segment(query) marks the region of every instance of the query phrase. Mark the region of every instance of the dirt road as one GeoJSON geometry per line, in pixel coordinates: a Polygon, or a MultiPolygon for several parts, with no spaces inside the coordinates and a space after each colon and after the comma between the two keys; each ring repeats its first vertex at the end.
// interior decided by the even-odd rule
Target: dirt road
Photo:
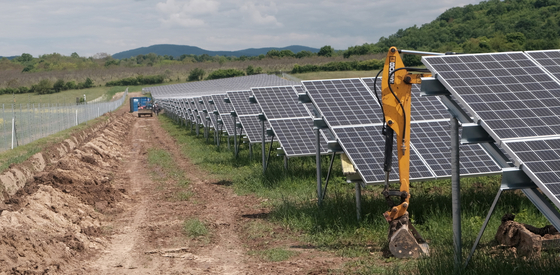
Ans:
{"type": "Polygon", "coordinates": [[[306,246],[298,243],[293,238],[273,239],[275,243],[283,243],[298,255],[286,261],[270,262],[249,252],[267,242],[267,236],[251,236],[253,225],[264,223],[274,232],[281,233],[284,229],[263,220],[268,210],[262,207],[259,199],[253,196],[238,196],[227,186],[193,164],[179,152],[176,142],[161,128],[157,117],[137,117],[125,111],[129,109],[125,106],[109,116],[109,120],[88,133],[78,133],[75,137],[45,151],[21,166],[19,170],[40,170],[31,167],[42,160],[45,164],[41,172],[36,172],[17,193],[9,195],[5,192],[0,219],[0,274],[322,274],[342,266],[344,259],[313,249],[301,249],[306,246]],[[160,149],[168,152],[177,166],[185,173],[188,179],[189,199],[177,199],[177,194],[186,188],[171,181],[163,182],[153,180],[158,171],[148,166],[147,157],[149,149],[160,149]],[[197,237],[188,236],[183,228],[185,221],[193,218],[202,221],[209,229],[209,235],[197,237]]]}

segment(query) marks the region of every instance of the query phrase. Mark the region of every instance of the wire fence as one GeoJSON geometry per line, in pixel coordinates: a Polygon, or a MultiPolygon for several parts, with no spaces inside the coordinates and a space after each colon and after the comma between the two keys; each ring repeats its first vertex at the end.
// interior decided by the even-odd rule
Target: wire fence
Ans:
{"type": "Polygon", "coordinates": [[[105,102],[81,104],[36,103],[18,104],[2,104],[0,112],[0,152],[2,152],[20,146],[61,131],[98,117],[108,112],[113,111],[122,105],[128,93],[128,87],[120,99],[110,102],[105,102]]]}

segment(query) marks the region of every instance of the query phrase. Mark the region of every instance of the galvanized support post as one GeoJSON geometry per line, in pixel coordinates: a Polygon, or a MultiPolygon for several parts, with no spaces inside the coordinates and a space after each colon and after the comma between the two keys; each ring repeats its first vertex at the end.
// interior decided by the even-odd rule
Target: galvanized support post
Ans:
{"type": "Polygon", "coordinates": [[[360,182],[356,182],[355,185],[355,192],[356,204],[356,208],[357,220],[360,221],[361,221],[361,186],[360,182]]]}
{"type": "Polygon", "coordinates": [[[249,155],[251,162],[253,159],[253,154],[252,145],[249,141],[249,155]]]}
{"type": "Polygon", "coordinates": [[[460,150],[459,122],[455,116],[451,116],[450,123],[451,121],[451,158],[452,172],[451,170],[452,178],[452,209],[453,231],[455,267],[455,272],[457,275],[460,271],[462,262],[461,221],[460,189],[460,150]]]}
{"type": "Polygon", "coordinates": [[[286,172],[288,169],[288,158],[285,154],[284,157],[284,168],[286,172]]]}
{"type": "Polygon", "coordinates": [[[317,180],[317,189],[318,201],[318,205],[321,206],[322,202],[322,196],[323,198],[322,191],[322,182],[321,161],[321,154],[320,150],[321,146],[320,147],[321,135],[320,130],[318,127],[314,127],[314,128],[316,132],[316,160],[317,180]]]}
{"type": "Polygon", "coordinates": [[[238,157],[238,153],[237,138],[237,116],[233,116],[234,125],[234,154],[236,158],[238,157]]]}
{"type": "Polygon", "coordinates": [[[266,171],[267,166],[266,159],[266,150],[265,141],[266,139],[265,134],[266,136],[265,121],[263,120],[261,121],[262,133],[262,140],[261,144],[262,150],[262,159],[263,175],[266,171]]]}

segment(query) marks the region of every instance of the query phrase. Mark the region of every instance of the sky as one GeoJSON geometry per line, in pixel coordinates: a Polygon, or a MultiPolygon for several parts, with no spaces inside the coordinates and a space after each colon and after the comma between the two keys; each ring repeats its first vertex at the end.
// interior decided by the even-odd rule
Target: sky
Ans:
{"type": "Polygon", "coordinates": [[[74,52],[87,57],[100,53],[114,54],[123,51],[158,44],[171,44],[195,46],[208,50],[239,50],[248,48],[277,47],[300,45],[318,48],[328,44],[336,49],[346,49],[351,46],[377,42],[382,36],[386,37],[402,28],[429,23],[446,10],[453,7],[479,3],[481,0],[444,0],[430,1],[408,0],[340,0],[336,1],[296,0],[269,1],[265,0],[21,0],[0,0],[2,11],[0,18],[0,56],[13,56],[29,53],[36,57],[43,54],[57,53],[68,55],[74,52]]]}

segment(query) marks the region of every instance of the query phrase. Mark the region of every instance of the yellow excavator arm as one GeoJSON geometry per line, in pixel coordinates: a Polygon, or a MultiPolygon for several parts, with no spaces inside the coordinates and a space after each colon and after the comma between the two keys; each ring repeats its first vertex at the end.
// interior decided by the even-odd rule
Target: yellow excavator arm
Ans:
{"type": "Polygon", "coordinates": [[[397,257],[401,258],[408,257],[417,257],[428,253],[428,248],[425,241],[410,223],[407,210],[410,202],[410,186],[409,182],[410,158],[410,147],[411,93],[412,84],[419,84],[422,77],[431,76],[427,74],[411,74],[410,71],[414,68],[406,68],[396,47],[391,47],[386,58],[382,78],[382,94],[381,98],[385,124],[383,130],[385,137],[385,163],[384,168],[386,176],[384,194],[391,209],[383,214],[385,218],[390,224],[389,235],[391,252],[397,257]],[[389,190],[389,177],[392,167],[392,160],[393,142],[396,136],[400,186],[399,190],[389,190]],[[398,197],[401,201],[395,205],[391,197],[398,197]]]}

